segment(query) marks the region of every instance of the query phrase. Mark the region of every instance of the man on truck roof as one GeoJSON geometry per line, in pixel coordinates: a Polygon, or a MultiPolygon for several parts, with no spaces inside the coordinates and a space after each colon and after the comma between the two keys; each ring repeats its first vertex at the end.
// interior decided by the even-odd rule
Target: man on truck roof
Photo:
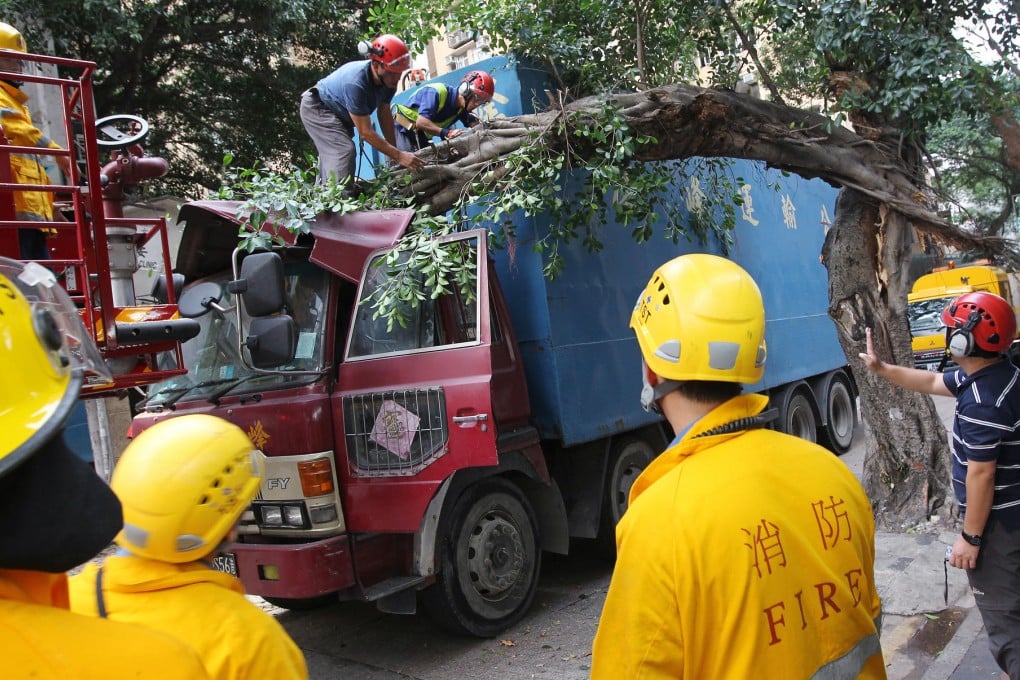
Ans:
{"type": "Polygon", "coordinates": [[[845,464],[815,444],[766,428],[766,396],[741,393],[742,385],[760,381],[765,363],[765,315],[760,290],[748,273],[732,261],[712,255],[694,254],[677,257],[657,269],[635,306],[630,320],[643,356],[643,405],[662,412],[676,433],[675,441],[642,472],[631,488],[628,508],[617,526],[617,561],[593,646],[592,680],[627,678],[729,678],[886,677],[879,639],[881,606],[874,582],[874,522],[866,492],[845,464]]]}
{"type": "Polygon", "coordinates": [[[355,128],[362,140],[399,165],[416,172],[424,168],[424,161],[412,153],[397,148],[393,120],[389,107],[401,74],[411,66],[410,52],[404,42],[396,36],[383,33],[370,44],[366,42],[359,43],[359,50],[367,59],[344,64],[303,93],[300,106],[300,117],[319,154],[320,181],[325,182],[331,177],[337,182],[342,182],[354,175],[357,150],[353,141],[355,128]],[[383,135],[374,130],[370,119],[374,111],[383,135]]]}
{"type": "Polygon", "coordinates": [[[489,102],[494,95],[494,82],[490,74],[482,70],[475,70],[468,73],[456,88],[440,83],[431,83],[420,87],[406,104],[396,105],[394,111],[398,149],[414,152],[428,146],[430,137],[437,136],[444,140],[454,139],[466,130],[452,127],[458,120],[467,128],[475,126],[480,122],[473,112],[479,107],[489,102]]]}

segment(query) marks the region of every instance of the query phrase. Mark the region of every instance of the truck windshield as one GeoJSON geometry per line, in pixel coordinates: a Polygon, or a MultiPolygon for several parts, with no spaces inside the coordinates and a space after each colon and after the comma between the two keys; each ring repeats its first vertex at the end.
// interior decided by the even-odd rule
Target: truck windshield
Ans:
{"type": "MultiPolygon", "coordinates": [[[[148,409],[168,408],[179,400],[216,399],[228,393],[249,393],[286,385],[304,384],[319,379],[314,375],[291,375],[288,371],[312,371],[323,369],[323,345],[325,307],[328,291],[328,280],[324,271],[306,262],[294,262],[285,264],[285,275],[289,312],[295,320],[299,332],[295,359],[272,374],[259,374],[246,367],[238,354],[238,338],[234,306],[238,300],[225,289],[231,277],[228,272],[205,279],[221,285],[220,305],[228,309],[225,314],[214,309],[197,319],[200,325],[200,334],[183,344],[183,358],[189,372],[150,386],[143,406],[148,409]]],[[[242,308],[242,317],[246,326],[249,319],[242,308]]]]}
{"type": "Polygon", "coordinates": [[[943,332],[944,326],[941,320],[941,313],[953,298],[951,297],[937,298],[917,301],[908,303],[908,320],[912,337],[917,337],[938,334],[943,332]]]}

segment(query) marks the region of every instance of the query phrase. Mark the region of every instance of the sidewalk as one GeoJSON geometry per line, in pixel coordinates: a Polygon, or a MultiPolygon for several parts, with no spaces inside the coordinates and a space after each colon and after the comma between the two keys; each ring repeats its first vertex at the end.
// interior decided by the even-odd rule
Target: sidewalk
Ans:
{"type": "MultiPolygon", "coordinates": [[[[890,680],[999,680],[1002,676],[987,647],[987,637],[964,572],[951,567],[944,571],[945,550],[957,537],[957,531],[944,528],[934,533],[877,533],[875,575],[877,587],[883,602],[882,647],[890,680]]],[[[947,428],[951,428],[955,400],[947,397],[934,397],[936,407],[947,428]]],[[[860,444],[842,458],[859,477],[862,473],[864,446],[860,444]]]]}
{"type": "Polygon", "coordinates": [[[943,572],[945,547],[955,541],[956,532],[943,531],[937,534],[879,532],[876,536],[876,554],[875,577],[883,605],[882,645],[889,679],[894,680],[967,680],[980,677],[998,679],[998,673],[988,676],[957,674],[957,670],[972,647],[990,657],[983,628],[963,571],[951,568],[943,572]],[[944,597],[948,575],[948,596],[944,597]]]}

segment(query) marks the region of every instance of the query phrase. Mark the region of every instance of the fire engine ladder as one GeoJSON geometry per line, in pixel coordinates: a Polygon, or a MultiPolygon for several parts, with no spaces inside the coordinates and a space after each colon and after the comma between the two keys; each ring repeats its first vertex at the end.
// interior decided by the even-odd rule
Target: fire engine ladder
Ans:
{"type": "MultiPolygon", "coordinates": [[[[67,150],[14,145],[0,134],[0,238],[0,255],[20,259],[17,235],[19,229],[55,230],[54,258],[36,261],[54,271],[80,311],[84,322],[114,375],[115,383],[86,385],[81,396],[93,396],[157,382],[186,372],[180,344],[198,332],[197,322],[179,317],[174,288],[166,221],[162,219],[125,218],[121,209],[123,194],[118,169],[142,158],[141,146],[117,146],[107,167],[101,169],[92,84],[95,63],[77,60],[0,51],[8,59],[15,55],[25,65],[25,73],[0,72],[0,79],[36,83],[58,90],[64,132],[69,142],[67,150]],[[37,158],[68,159],[70,170],[68,184],[25,184],[12,181],[11,156],[17,154],[37,158]],[[162,254],[154,265],[154,275],[167,282],[164,300],[137,301],[132,277],[138,268],[138,255],[148,246],[162,254]],[[60,198],[53,221],[17,220],[15,196],[21,192],[51,192],[60,198]],[[59,76],[39,75],[42,64],[58,71],[59,76]],[[74,215],[62,220],[64,210],[74,215]]],[[[107,130],[115,139],[120,133],[107,130]]],[[[165,161],[158,159],[165,173],[165,161]]]]}

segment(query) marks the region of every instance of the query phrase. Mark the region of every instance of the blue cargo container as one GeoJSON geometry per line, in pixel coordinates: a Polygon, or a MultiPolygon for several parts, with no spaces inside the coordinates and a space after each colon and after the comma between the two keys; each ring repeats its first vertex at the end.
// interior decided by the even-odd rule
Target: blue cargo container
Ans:
{"type": "MultiPolygon", "coordinates": [[[[500,281],[506,295],[526,367],[534,421],[543,436],[572,446],[648,425],[657,419],[640,409],[640,354],[628,325],[633,302],[656,267],[676,255],[693,252],[727,254],[718,240],[674,242],[658,231],[646,244],[635,243],[628,228],[614,224],[610,223],[599,235],[606,248],[593,254],[576,241],[559,250],[566,263],[562,274],[552,281],[543,277],[543,260],[530,246],[548,234],[549,218],[516,218],[514,249],[495,253],[500,281]]],[[[849,448],[855,422],[854,383],[829,314],[827,271],[820,261],[821,248],[834,211],[837,190],[820,180],[808,180],[765,168],[763,164],[735,159],[729,169],[732,179],[742,178],[744,202],[737,211],[735,231],[728,256],[746,269],[760,285],[766,306],[768,357],[763,381],[749,389],[768,392],[778,412],[780,428],[813,440],[819,436],[839,453],[849,448]]],[[[551,83],[543,70],[503,57],[495,57],[431,80],[455,86],[469,70],[484,69],[494,77],[496,95],[478,114],[486,120],[532,113],[547,101],[551,83]]],[[[700,158],[677,164],[679,176],[703,177],[707,170],[700,158]]],[[[677,188],[684,201],[696,201],[701,190],[697,178],[677,188]]],[[[422,84],[397,95],[395,102],[405,103],[422,84]]]]}

